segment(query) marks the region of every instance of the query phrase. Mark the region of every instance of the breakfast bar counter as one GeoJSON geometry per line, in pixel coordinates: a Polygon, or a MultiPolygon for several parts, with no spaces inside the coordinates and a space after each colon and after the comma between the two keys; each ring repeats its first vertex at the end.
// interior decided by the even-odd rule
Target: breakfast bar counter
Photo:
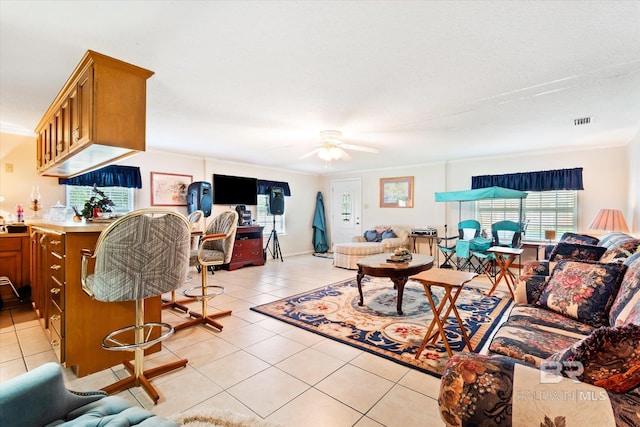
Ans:
{"type": "MultiPolygon", "coordinates": [[[[30,230],[31,248],[31,266],[32,302],[49,337],[53,349],[61,363],[68,367],[72,367],[78,376],[83,376],[114,366],[131,357],[131,353],[102,350],[101,341],[109,333],[117,329],[134,324],[135,318],[135,302],[100,302],[90,298],[81,288],[81,249],[93,249],[101,231],[107,227],[108,223],[89,223],[68,221],[60,223],[35,220],[27,221],[30,230]]],[[[150,322],[159,322],[161,317],[161,300],[159,296],[145,300],[145,321],[150,322]]],[[[157,351],[162,347],[158,344],[145,352],[149,353],[157,351]]],[[[89,262],[89,274],[93,268],[93,263],[89,262]]]]}

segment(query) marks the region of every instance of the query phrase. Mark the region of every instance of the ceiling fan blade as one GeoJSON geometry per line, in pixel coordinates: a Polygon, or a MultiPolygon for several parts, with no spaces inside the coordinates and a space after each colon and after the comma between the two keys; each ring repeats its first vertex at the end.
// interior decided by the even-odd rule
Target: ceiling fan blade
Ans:
{"type": "Polygon", "coordinates": [[[344,146],[342,145],[338,147],[336,147],[340,153],[341,155],[341,157],[339,158],[346,160],[352,160],[352,158],[344,149],[340,148],[344,146]]]}
{"type": "Polygon", "coordinates": [[[340,148],[358,151],[373,153],[378,153],[379,151],[378,149],[367,147],[357,145],[347,144],[340,144],[340,148]]]}
{"type": "Polygon", "coordinates": [[[304,159],[312,156],[318,153],[322,148],[323,147],[319,147],[307,153],[300,157],[300,159],[304,159]]]}

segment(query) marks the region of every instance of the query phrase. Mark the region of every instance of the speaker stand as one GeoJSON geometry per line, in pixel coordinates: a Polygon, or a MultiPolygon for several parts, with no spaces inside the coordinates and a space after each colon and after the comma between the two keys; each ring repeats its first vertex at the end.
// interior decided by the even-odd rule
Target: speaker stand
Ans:
{"type": "Polygon", "coordinates": [[[282,255],[277,233],[275,225],[275,214],[273,217],[273,227],[271,231],[270,235],[267,241],[266,246],[267,249],[270,253],[273,259],[280,258],[282,263],[284,261],[282,255]],[[272,248],[269,248],[269,243],[272,242],[272,248]]]}

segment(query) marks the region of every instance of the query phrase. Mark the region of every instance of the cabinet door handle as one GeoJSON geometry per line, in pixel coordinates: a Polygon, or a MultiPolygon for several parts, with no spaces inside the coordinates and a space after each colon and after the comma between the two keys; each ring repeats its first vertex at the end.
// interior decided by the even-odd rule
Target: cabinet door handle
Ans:
{"type": "Polygon", "coordinates": [[[50,240],[50,245],[60,245],[61,243],[61,241],[59,240],[52,240],[51,242],[50,240]]]}
{"type": "Polygon", "coordinates": [[[63,266],[56,264],[52,265],[51,265],[50,269],[53,270],[58,270],[63,266]]]}
{"type": "Polygon", "coordinates": [[[50,321],[52,321],[52,322],[60,320],[61,316],[59,315],[53,315],[50,317],[50,321]]]}
{"type": "Polygon", "coordinates": [[[50,293],[55,295],[56,294],[60,293],[61,291],[61,289],[57,287],[50,289],[50,293]]]}

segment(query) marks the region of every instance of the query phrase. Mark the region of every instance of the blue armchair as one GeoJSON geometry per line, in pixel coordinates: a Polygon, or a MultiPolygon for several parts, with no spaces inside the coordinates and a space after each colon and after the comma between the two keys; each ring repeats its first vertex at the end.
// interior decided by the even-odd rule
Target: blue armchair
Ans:
{"type": "Polygon", "coordinates": [[[68,390],[65,385],[60,365],[53,363],[47,363],[22,375],[0,384],[0,425],[7,426],[122,426],[161,427],[178,427],[176,423],[160,417],[142,408],[133,406],[124,399],[117,396],[109,396],[103,391],[77,392],[68,390]]]}

